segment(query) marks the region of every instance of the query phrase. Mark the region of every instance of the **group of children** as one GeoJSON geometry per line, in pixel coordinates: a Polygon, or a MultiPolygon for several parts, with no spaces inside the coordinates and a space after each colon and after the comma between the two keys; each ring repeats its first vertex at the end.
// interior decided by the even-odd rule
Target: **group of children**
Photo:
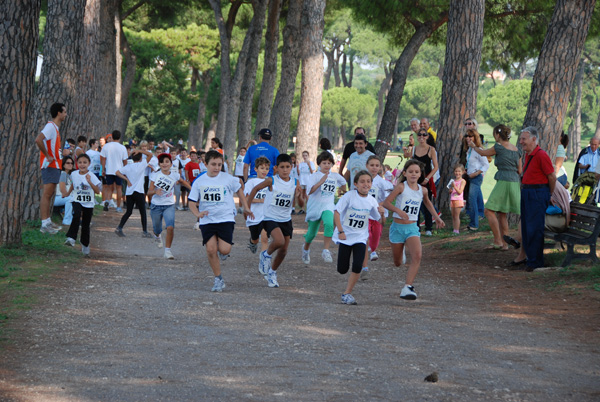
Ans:
{"type": "MultiPolygon", "coordinates": [[[[122,230],[135,205],[141,212],[144,237],[154,237],[159,247],[164,247],[164,258],[174,259],[171,249],[174,233],[175,210],[174,191],[176,184],[188,189],[189,210],[197,218],[208,260],[214,275],[213,292],[220,292],[226,287],[221,271],[221,263],[229,257],[233,243],[236,209],[234,195],[238,196],[250,235],[248,247],[252,253],[257,253],[259,240],[263,240],[257,268],[272,289],[279,287],[277,274],[285,258],[293,234],[292,213],[296,200],[302,208],[306,202],[306,220],[308,227],[302,252],[302,262],[310,265],[310,248],[322,222],[324,227],[324,245],[321,256],[326,263],[334,262],[329,248],[332,240],[338,245],[337,271],[341,274],[351,272],[340,301],[345,304],[357,304],[351,292],[361,276],[365,277],[368,272],[367,263],[378,259],[377,251],[387,211],[393,211],[393,222],[390,229],[394,265],[401,266],[405,247],[411,257],[405,284],[400,293],[401,298],[411,300],[417,299],[413,284],[419,268],[422,254],[417,221],[421,201],[434,217],[439,228],[445,226],[427,196],[427,189],[418,184],[424,173],[423,164],[414,160],[407,161],[401,174],[403,180],[395,186],[380,176],[382,162],[374,155],[367,160],[366,168],[354,176],[351,190],[346,192],[346,179],[331,170],[335,163],[334,155],[325,151],[317,156],[317,166],[309,164],[307,152],[304,161],[306,168],[294,165],[291,155],[281,154],[277,157],[275,174],[268,178],[271,162],[263,156],[255,160],[256,177],[245,182],[223,170],[224,156],[217,149],[205,153],[205,173],[201,172],[195,151],[190,154],[191,161],[186,165],[187,178],[183,179],[173,167],[173,156],[167,152],[154,155],[146,150],[134,151],[132,163],[123,167],[117,174],[128,183],[127,210],[115,232],[124,236],[122,230]],[[158,163],[158,169],[150,174],[147,194],[150,198],[150,213],[152,218],[153,236],[146,231],[144,204],[144,168],[153,166],[154,157],[158,163]],[[163,219],[166,227],[166,235],[163,240],[163,219]],[[335,200],[336,193],[341,196],[336,205],[335,200]],[[294,177],[294,169],[300,178],[294,177]]],[[[83,216],[81,244],[89,250],[89,223],[94,204],[93,192],[99,193],[99,181],[96,176],[88,173],[89,157],[83,153],[78,159],[79,171],[73,172],[71,191],[75,191],[74,214],[83,216]]],[[[78,217],[72,222],[67,241],[71,246],[75,241],[80,221],[78,217]]]]}

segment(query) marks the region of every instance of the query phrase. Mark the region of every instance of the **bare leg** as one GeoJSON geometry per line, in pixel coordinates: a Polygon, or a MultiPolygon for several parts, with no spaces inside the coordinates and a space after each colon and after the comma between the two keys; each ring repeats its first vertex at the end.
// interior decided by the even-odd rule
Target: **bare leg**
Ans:
{"type": "Polygon", "coordinates": [[[284,244],[278,249],[277,254],[273,260],[272,266],[271,268],[276,272],[278,268],[286,257],[287,253],[288,245],[289,247],[290,237],[285,235],[284,240],[284,244]]]}
{"type": "Polygon", "coordinates": [[[171,226],[166,228],[166,233],[167,231],[165,242],[165,247],[167,248],[171,248],[174,236],[174,227],[171,226]]]}
{"type": "Polygon", "coordinates": [[[404,250],[404,243],[392,243],[391,245],[393,256],[393,261],[395,266],[398,267],[402,265],[402,258],[404,250]]]}
{"type": "Polygon", "coordinates": [[[348,280],[347,287],[344,293],[344,294],[348,294],[352,292],[353,289],[360,277],[360,274],[359,274],[352,272],[351,272],[349,277],[348,280]]]}
{"type": "Polygon", "coordinates": [[[43,190],[42,197],[40,203],[40,216],[42,221],[46,219],[50,218],[51,214],[50,207],[52,199],[56,191],[56,186],[58,185],[52,183],[48,183],[43,185],[43,190]]]}
{"type": "Polygon", "coordinates": [[[406,240],[406,248],[410,251],[411,259],[406,277],[406,285],[412,285],[417,275],[420,266],[422,255],[422,248],[420,238],[416,236],[410,237],[406,240]]]}
{"type": "Polygon", "coordinates": [[[324,237],[324,249],[326,249],[328,250],[331,244],[332,238],[330,237],[324,237]]]}
{"type": "Polygon", "coordinates": [[[452,212],[453,230],[459,231],[460,229],[460,214],[461,208],[460,208],[455,207],[451,208],[452,212]]]}
{"type": "Polygon", "coordinates": [[[218,239],[215,234],[206,244],[206,251],[208,260],[214,275],[217,276],[221,275],[220,265],[220,261],[217,253],[218,249],[218,239]]]}
{"type": "Polygon", "coordinates": [[[263,251],[267,250],[269,245],[267,232],[263,230],[261,233],[260,237],[261,243],[261,251],[263,251]]]}
{"type": "Polygon", "coordinates": [[[492,211],[486,208],[484,209],[484,213],[489,223],[490,228],[492,231],[494,237],[493,244],[499,247],[503,247],[504,243],[501,236],[500,228],[498,220],[495,211],[492,211]]]}
{"type": "Polygon", "coordinates": [[[121,207],[122,203],[123,194],[122,193],[122,186],[116,185],[117,199],[117,207],[121,207]]]}

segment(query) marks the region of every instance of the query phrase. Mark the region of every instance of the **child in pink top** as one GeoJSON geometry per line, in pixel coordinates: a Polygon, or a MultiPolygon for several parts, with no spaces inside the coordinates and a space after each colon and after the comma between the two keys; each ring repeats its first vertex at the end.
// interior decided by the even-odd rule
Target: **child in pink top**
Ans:
{"type": "Polygon", "coordinates": [[[460,227],[460,214],[461,210],[464,206],[464,196],[463,194],[466,182],[462,177],[465,172],[464,166],[461,164],[457,164],[454,169],[455,179],[451,180],[449,184],[448,183],[448,188],[451,192],[451,208],[453,223],[453,233],[458,235],[460,227]]]}

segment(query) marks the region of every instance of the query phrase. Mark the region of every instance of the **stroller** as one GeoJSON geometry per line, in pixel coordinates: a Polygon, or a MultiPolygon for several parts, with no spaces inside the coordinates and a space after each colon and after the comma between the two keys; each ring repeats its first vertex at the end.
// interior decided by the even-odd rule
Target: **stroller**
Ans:
{"type": "Polygon", "coordinates": [[[586,172],[579,176],[574,183],[573,188],[571,194],[573,202],[577,202],[581,204],[592,205],[597,206],[595,204],[599,202],[598,198],[600,194],[594,172],[586,172]]]}

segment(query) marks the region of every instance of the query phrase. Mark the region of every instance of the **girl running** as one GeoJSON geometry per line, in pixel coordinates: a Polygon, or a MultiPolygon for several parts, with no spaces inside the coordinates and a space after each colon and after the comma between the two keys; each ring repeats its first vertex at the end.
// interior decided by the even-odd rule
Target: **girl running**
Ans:
{"type": "Polygon", "coordinates": [[[406,278],[406,283],[401,292],[400,297],[407,300],[415,300],[417,296],[413,284],[419,269],[422,256],[422,249],[417,221],[419,216],[419,209],[422,203],[433,216],[438,228],[442,228],[446,225],[437,214],[428,196],[427,188],[418,184],[423,181],[425,174],[424,164],[411,158],[405,165],[402,172],[404,182],[399,183],[384,201],[382,206],[393,212],[394,221],[391,226],[389,237],[392,248],[394,264],[399,267],[402,262],[402,258],[405,245],[411,257],[410,263],[406,278]],[[395,199],[395,205],[391,204],[395,199]]]}
{"type": "Polygon", "coordinates": [[[460,234],[460,213],[464,205],[464,190],[466,185],[466,181],[463,178],[465,171],[463,164],[457,164],[454,169],[455,179],[451,180],[448,187],[449,187],[451,194],[451,208],[453,224],[453,234],[460,234]]]}
{"type": "Polygon", "coordinates": [[[337,269],[340,274],[346,274],[350,268],[350,258],[353,254],[352,271],[348,279],[347,286],[341,297],[341,302],[345,304],[356,305],[357,303],[351,293],[359,278],[361,273],[363,260],[366,254],[366,244],[368,237],[368,219],[380,220],[383,209],[374,198],[369,196],[372,180],[371,176],[367,171],[361,170],[354,175],[353,181],[355,189],[350,191],[340,198],[335,208],[334,216],[335,228],[333,241],[339,245],[337,269]]]}

